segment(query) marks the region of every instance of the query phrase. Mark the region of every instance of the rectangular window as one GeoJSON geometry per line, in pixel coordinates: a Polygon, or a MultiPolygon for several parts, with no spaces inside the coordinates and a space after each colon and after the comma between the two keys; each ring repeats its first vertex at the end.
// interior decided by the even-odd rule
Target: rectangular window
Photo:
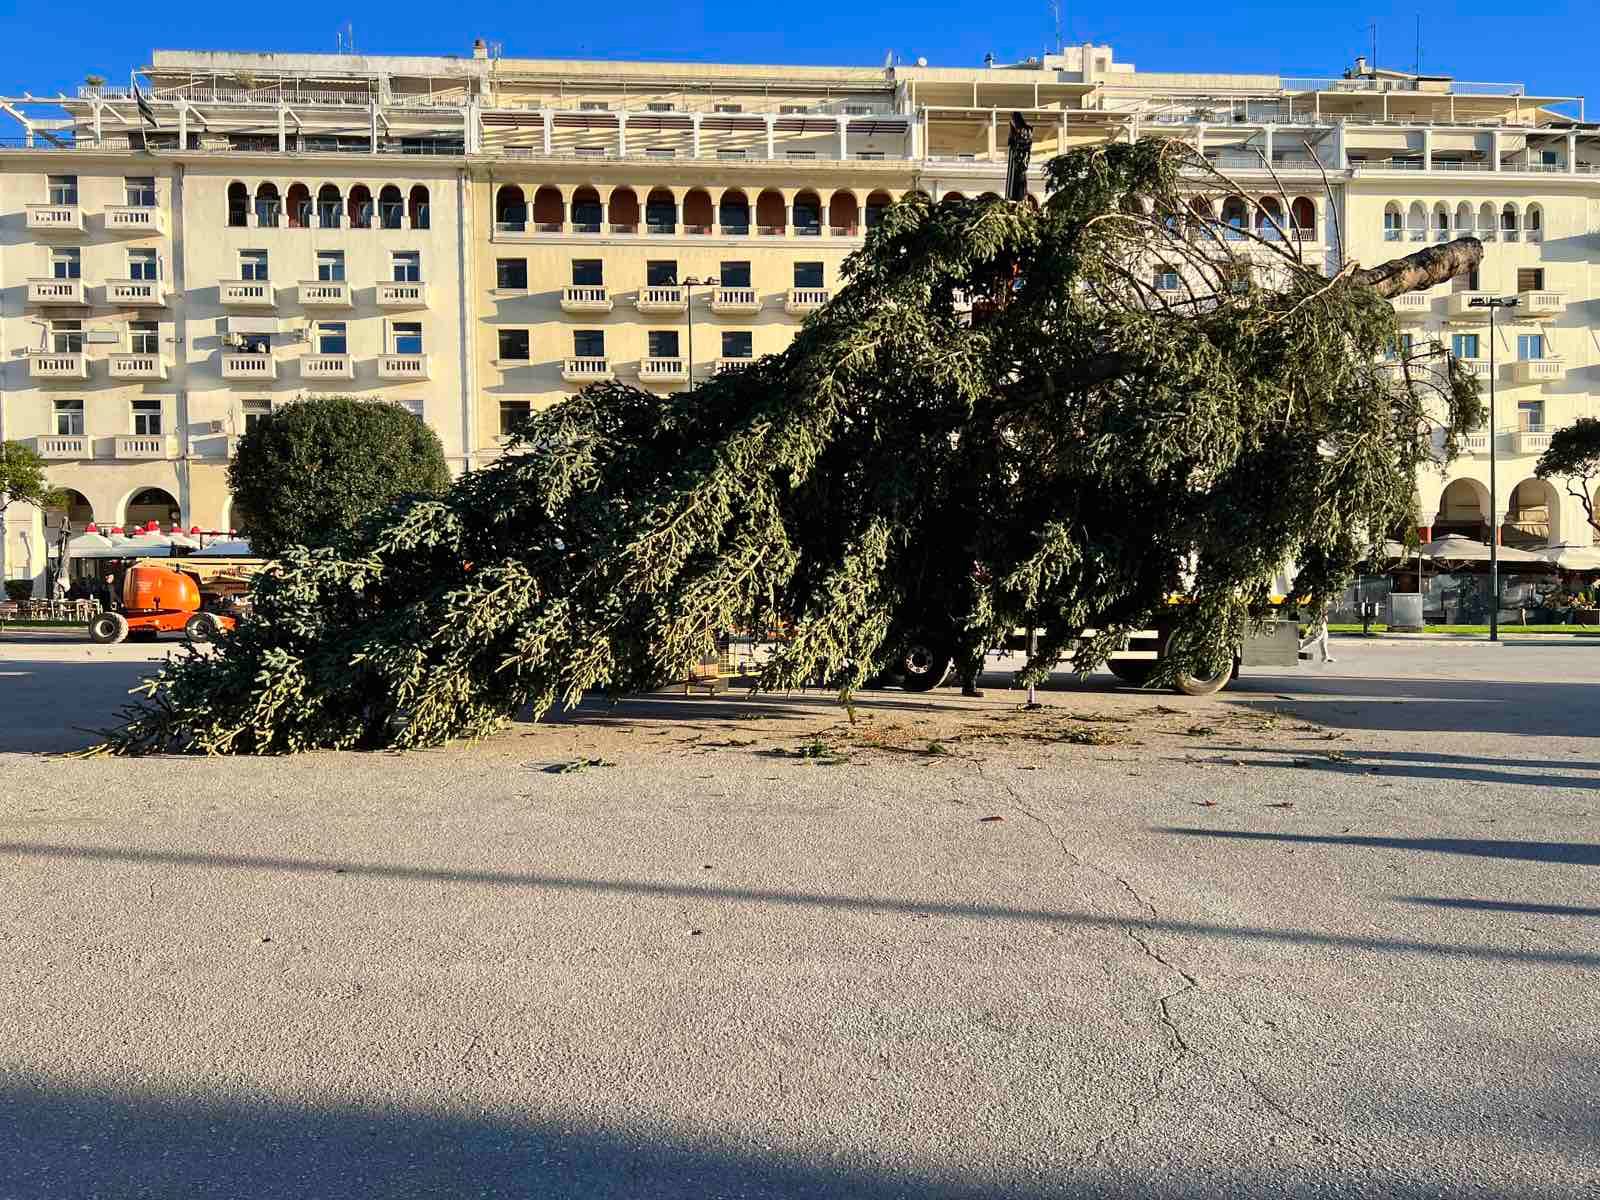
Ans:
{"type": "Polygon", "coordinates": [[[719,103],[714,106],[714,111],[718,113],[741,113],[743,109],[741,104],[731,103],[719,103]]]}
{"type": "Polygon", "coordinates": [[[603,286],[603,266],[601,260],[572,260],[572,285],[577,286],[603,286]]]}
{"type": "Polygon", "coordinates": [[[1398,361],[1403,358],[1409,358],[1414,344],[1414,336],[1409,333],[1404,333],[1391,338],[1385,348],[1385,358],[1390,361],[1398,361]]]}
{"type": "Polygon", "coordinates": [[[801,104],[790,104],[786,105],[780,105],[779,114],[787,115],[802,114],[808,112],[808,106],[801,104]]]}
{"type": "Polygon", "coordinates": [[[743,149],[718,149],[717,154],[718,159],[723,160],[743,160],[747,158],[747,151],[743,149]]]}
{"type": "Polygon", "coordinates": [[[149,249],[137,249],[128,251],[129,279],[140,281],[155,281],[158,277],[158,263],[156,251],[149,249]]]}
{"type": "Polygon", "coordinates": [[[1525,400],[1518,403],[1518,414],[1519,428],[1525,431],[1536,432],[1542,432],[1544,427],[1543,415],[1544,411],[1543,401],[1537,400],[1525,400]]]}
{"type": "Polygon", "coordinates": [[[162,432],[162,408],[160,400],[132,400],[133,434],[137,436],[159,436],[162,432]]]}
{"type": "Polygon", "coordinates": [[[1542,268],[1519,268],[1517,272],[1517,292],[1522,293],[1540,291],[1544,290],[1544,272],[1542,268]]]}
{"type": "Polygon", "coordinates": [[[816,152],[813,150],[786,150],[786,158],[793,160],[812,160],[816,158],[816,152]]]}
{"type": "Polygon", "coordinates": [[[269,267],[268,252],[264,250],[241,250],[239,256],[241,281],[259,281],[264,282],[269,280],[269,267]]]}
{"type": "Polygon", "coordinates": [[[343,251],[318,251],[316,255],[317,279],[321,282],[336,282],[345,280],[345,260],[343,251]]]}
{"type": "Polygon", "coordinates": [[[1545,356],[1545,340],[1543,334],[1524,334],[1517,337],[1518,360],[1525,361],[1542,360],[1545,356]]]}
{"type": "Polygon", "coordinates": [[[1456,358],[1475,359],[1479,358],[1480,343],[1478,334],[1454,334],[1452,338],[1452,353],[1456,358]]]}
{"type": "Polygon", "coordinates": [[[675,104],[668,102],[649,102],[647,105],[647,110],[653,112],[671,112],[675,111],[675,104]]]}
{"type": "Polygon", "coordinates": [[[725,288],[751,288],[751,264],[747,261],[725,261],[720,264],[719,284],[725,288]]]}
{"type": "Polygon", "coordinates": [[[75,248],[59,248],[52,251],[51,260],[52,277],[61,280],[81,278],[81,252],[75,248]]]}
{"type": "Polygon", "coordinates": [[[237,351],[241,353],[270,354],[272,349],[271,340],[271,335],[256,333],[239,334],[241,340],[237,346],[237,351]]]}
{"type": "Polygon", "coordinates": [[[677,272],[677,262],[672,260],[647,261],[647,287],[661,287],[676,286],[678,281],[677,272]]]}
{"type": "Polygon", "coordinates": [[[271,401],[266,399],[244,399],[242,403],[245,433],[253,432],[259,423],[271,413],[271,401]]]}
{"type": "Polygon", "coordinates": [[[605,358],[604,330],[575,330],[573,334],[574,356],[580,358],[605,358]]]}
{"type": "Polygon", "coordinates": [[[78,319],[57,319],[50,322],[52,349],[55,354],[83,353],[84,345],[82,321],[78,319]]]}
{"type": "Polygon", "coordinates": [[[84,408],[82,399],[57,399],[54,403],[55,433],[59,436],[81,436],[85,433],[84,422],[84,408]]]}
{"type": "Polygon", "coordinates": [[[155,207],[157,203],[155,181],[153,177],[126,177],[125,182],[125,202],[128,207],[155,207]]]}
{"type": "Polygon", "coordinates": [[[424,416],[424,407],[422,399],[401,399],[395,402],[418,420],[422,420],[424,416]]]}
{"type": "Polygon", "coordinates": [[[53,205],[78,205],[78,177],[74,175],[50,175],[47,182],[48,202],[53,205]]]}
{"type": "Polygon", "coordinates": [[[1541,160],[1542,164],[1549,167],[1553,167],[1559,165],[1559,159],[1557,150],[1541,150],[1541,160]]]}
{"type": "Polygon", "coordinates": [[[648,331],[648,356],[652,358],[679,358],[679,335],[677,331],[648,331]]]}
{"type": "Polygon", "coordinates": [[[390,328],[391,353],[399,355],[419,355],[423,353],[422,323],[418,322],[393,322],[390,328]]]}
{"type": "Polygon", "coordinates": [[[819,289],[824,287],[824,275],[823,262],[795,262],[794,267],[794,278],[793,287],[799,289],[819,289]]]}
{"type": "Polygon", "coordinates": [[[675,157],[675,149],[668,147],[646,147],[645,154],[647,158],[662,159],[669,159],[675,157]]]}
{"type": "Polygon", "coordinates": [[[1164,265],[1157,268],[1154,277],[1154,287],[1160,291],[1175,291],[1179,289],[1180,283],[1178,272],[1173,268],[1164,265]]]}
{"type": "Polygon", "coordinates": [[[532,413],[531,401],[522,401],[502,400],[499,404],[499,430],[501,436],[507,437],[521,430],[531,417],[532,413]]]}
{"type": "Polygon", "coordinates": [[[497,289],[525,291],[528,285],[527,263],[525,259],[497,259],[496,283],[497,289]]]}
{"type": "Polygon", "coordinates": [[[880,151],[858,151],[856,156],[858,160],[873,161],[884,160],[884,152],[880,151]]]}
{"type": "Polygon", "coordinates": [[[589,111],[608,111],[610,108],[609,102],[592,100],[580,101],[580,110],[589,111]]]}
{"type": "Polygon", "coordinates": [[[503,361],[527,361],[530,357],[529,331],[525,329],[500,329],[498,333],[498,358],[503,361]]]}
{"type": "Polygon", "coordinates": [[[421,281],[420,264],[420,251],[398,251],[393,253],[391,258],[394,283],[417,283],[421,281]]]}
{"type": "Polygon", "coordinates": [[[316,328],[316,353],[324,355],[343,355],[348,353],[347,326],[343,321],[329,322],[318,322],[316,328]]]}
{"type": "Polygon", "coordinates": [[[752,342],[752,334],[748,331],[731,331],[721,333],[721,358],[749,358],[753,357],[752,342]]]}
{"type": "Polygon", "coordinates": [[[129,342],[130,352],[136,354],[159,354],[159,325],[155,322],[132,322],[129,326],[129,342]]]}

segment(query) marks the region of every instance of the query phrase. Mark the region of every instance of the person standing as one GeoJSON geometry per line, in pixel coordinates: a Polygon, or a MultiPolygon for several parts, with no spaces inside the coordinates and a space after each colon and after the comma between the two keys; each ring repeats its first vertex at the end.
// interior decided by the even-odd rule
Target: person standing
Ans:
{"type": "Polygon", "coordinates": [[[1320,660],[1324,665],[1338,661],[1331,655],[1330,638],[1327,617],[1327,607],[1324,603],[1313,615],[1307,631],[1307,637],[1300,642],[1300,653],[1309,659],[1313,653],[1320,655],[1320,660]]]}

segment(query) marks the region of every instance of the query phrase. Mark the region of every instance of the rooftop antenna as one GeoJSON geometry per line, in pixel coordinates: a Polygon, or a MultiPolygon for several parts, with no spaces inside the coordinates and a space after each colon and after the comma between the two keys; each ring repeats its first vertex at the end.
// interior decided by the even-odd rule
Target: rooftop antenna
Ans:
{"type": "Polygon", "coordinates": [[[1375,21],[1370,24],[1371,42],[1371,69],[1375,77],[1378,69],[1377,49],[1378,45],[1377,24],[1375,21]]]}
{"type": "Polygon", "coordinates": [[[1054,32],[1054,53],[1058,56],[1062,54],[1063,47],[1062,32],[1062,17],[1060,0],[1051,0],[1050,6],[1053,18],[1054,32]]]}
{"type": "Polygon", "coordinates": [[[1414,74],[1420,76],[1422,60],[1421,24],[1419,13],[1416,18],[1416,44],[1415,55],[1414,74]]]}
{"type": "Polygon", "coordinates": [[[339,53],[353,55],[357,53],[352,21],[347,21],[344,27],[336,31],[336,42],[339,53]]]}

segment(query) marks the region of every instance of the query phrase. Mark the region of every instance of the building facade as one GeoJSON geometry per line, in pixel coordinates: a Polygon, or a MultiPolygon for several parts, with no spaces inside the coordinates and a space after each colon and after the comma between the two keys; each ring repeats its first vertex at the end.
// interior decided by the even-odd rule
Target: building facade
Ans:
{"type": "Polygon", "coordinates": [[[1003,67],[805,68],[503,59],[477,45],[471,58],[160,52],[123,87],[85,86],[72,96],[6,98],[21,133],[0,151],[0,437],[35,445],[70,504],[47,515],[15,504],[0,531],[0,572],[43,582],[47,542],[64,523],[249,530],[225,485],[229,454],[253,418],[304,395],[344,393],[402,404],[436,429],[456,472],[493,459],[518,421],[601,377],[672,391],[786,345],[801,320],[840,287],[844,263],[888,205],[916,190],[934,198],[999,194],[1010,113],[1022,112],[1036,129],[1031,190],[1043,197],[1042,163],[1064,147],[1149,136],[1183,139],[1238,183],[1207,202],[1221,223],[1297,241],[1310,262],[1371,264],[1467,232],[1487,243],[1478,276],[1395,302],[1412,350],[1437,343],[1489,380],[1490,330],[1472,296],[1516,294],[1522,303],[1495,327],[1496,430],[1469,439],[1466,456],[1418,479],[1419,526],[1532,545],[1590,539],[1576,501],[1531,475],[1550,430],[1594,412],[1600,372],[1592,266],[1600,249],[1600,133],[1573,98],[1530,96],[1521,84],[1476,84],[1355,67],[1334,79],[1140,72],[1094,44],[1003,67]],[[1500,462],[1497,502],[1490,512],[1487,459],[1491,436],[1500,462]]]}

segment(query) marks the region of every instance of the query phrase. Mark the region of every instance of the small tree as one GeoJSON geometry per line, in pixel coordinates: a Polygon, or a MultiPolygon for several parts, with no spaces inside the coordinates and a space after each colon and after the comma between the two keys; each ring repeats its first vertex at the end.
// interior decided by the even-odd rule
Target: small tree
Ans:
{"type": "Polygon", "coordinates": [[[61,502],[62,494],[50,486],[45,474],[44,460],[30,447],[18,441],[0,442],[0,516],[15,502],[29,503],[42,509],[61,502]]]}
{"type": "Polygon", "coordinates": [[[1596,492],[1600,485],[1600,418],[1585,417],[1552,434],[1550,443],[1536,465],[1536,475],[1541,478],[1558,477],[1564,481],[1566,491],[1578,499],[1592,528],[1600,532],[1600,519],[1596,512],[1596,492]]]}
{"type": "Polygon", "coordinates": [[[290,545],[322,546],[335,544],[365,519],[401,497],[440,493],[450,482],[439,437],[412,414],[396,405],[337,396],[308,399],[286,406],[257,422],[241,439],[229,472],[229,483],[237,504],[248,513],[252,547],[262,553],[274,556],[290,545]]]}

